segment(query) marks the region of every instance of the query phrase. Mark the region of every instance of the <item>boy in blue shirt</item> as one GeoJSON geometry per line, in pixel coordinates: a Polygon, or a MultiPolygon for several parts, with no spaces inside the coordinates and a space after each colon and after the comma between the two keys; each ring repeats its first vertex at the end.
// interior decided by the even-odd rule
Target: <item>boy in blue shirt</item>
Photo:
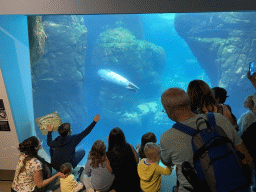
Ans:
{"type": "Polygon", "coordinates": [[[60,166],[65,163],[71,163],[72,167],[75,168],[85,155],[85,150],[81,150],[75,151],[76,146],[82,141],[82,139],[86,137],[91,131],[99,120],[101,119],[99,114],[97,114],[93,119],[93,121],[84,131],[79,134],[71,135],[72,130],[70,126],[70,123],[63,123],[63,124],[59,126],[58,131],[60,135],[54,140],[52,140],[52,133],[53,127],[50,125],[47,126],[48,133],[47,138],[47,144],[50,148],[51,163],[54,169],[58,171],[60,170],[60,166]]]}

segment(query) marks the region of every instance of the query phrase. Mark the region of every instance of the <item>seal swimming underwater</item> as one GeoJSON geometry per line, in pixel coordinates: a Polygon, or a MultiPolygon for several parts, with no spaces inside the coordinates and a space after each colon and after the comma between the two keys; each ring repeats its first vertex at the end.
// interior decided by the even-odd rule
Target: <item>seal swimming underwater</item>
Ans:
{"type": "Polygon", "coordinates": [[[129,81],[125,78],[118,74],[108,69],[101,69],[98,71],[98,75],[102,77],[105,80],[113,83],[126,88],[126,89],[136,92],[137,90],[135,89],[139,89],[138,87],[129,81]]]}

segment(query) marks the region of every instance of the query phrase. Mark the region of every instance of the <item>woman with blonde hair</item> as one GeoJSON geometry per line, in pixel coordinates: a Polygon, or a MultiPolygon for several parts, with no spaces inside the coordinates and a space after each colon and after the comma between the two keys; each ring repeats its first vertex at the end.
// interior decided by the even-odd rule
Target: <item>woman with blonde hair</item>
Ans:
{"type": "Polygon", "coordinates": [[[41,143],[42,143],[37,137],[33,136],[32,136],[20,143],[18,148],[21,153],[19,157],[19,161],[17,166],[16,169],[14,178],[11,189],[12,192],[35,192],[41,190],[38,188],[41,188],[47,185],[52,182],[55,178],[60,177],[65,178],[64,174],[63,174],[59,172],[53,176],[49,178],[44,180],[43,177],[41,157],[38,156],[38,151],[42,148],[41,143]]]}
{"type": "Polygon", "coordinates": [[[113,174],[112,174],[108,171],[109,167],[107,167],[106,160],[106,147],[105,143],[101,140],[98,140],[94,142],[94,143],[89,154],[88,158],[83,174],[82,174],[80,179],[86,187],[86,191],[90,192],[94,192],[94,190],[102,192],[109,191],[115,178],[113,174]]]}
{"type": "Polygon", "coordinates": [[[216,102],[214,94],[209,85],[202,80],[194,80],[189,83],[189,84],[187,88],[187,93],[189,96],[191,109],[194,113],[201,114],[203,113],[206,114],[209,112],[219,113],[226,117],[231,123],[235,128],[237,122],[233,122],[233,119],[231,114],[229,110],[225,105],[221,104],[219,104],[216,102]]]}

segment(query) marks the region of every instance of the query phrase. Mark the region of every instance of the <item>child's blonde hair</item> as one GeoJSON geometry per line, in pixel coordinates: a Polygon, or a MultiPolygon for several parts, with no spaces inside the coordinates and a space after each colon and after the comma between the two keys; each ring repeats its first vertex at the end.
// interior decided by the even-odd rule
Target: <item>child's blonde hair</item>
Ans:
{"type": "Polygon", "coordinates": [[[141,139],[141,146],[139,150],[139,154],[140,158],[144,158],[146,157],[144,152],[144,148],[146,144],[146,143],[151,142],[156,143],[157,141],[157,139],[154,133],[152,132],[148,132],[144,134],[141,139]]]}
{"type": "Polygon", "coordinates": [[[71,164],[69,163],[65,163],[63,164],[62,164],[60,168],[60,172],[64,174],[64,175],[71,174],[72,170],[73,169],[71,164]]]}
{"type": "Polygon", "coordinates": [[[152,159],[154,156],[158,155],[161,150],[160,145],[159,147],[156,143],[150,142],[149,142],[145,145],[144,150],[144,152],[146,156],[148,159],[152,159]]]}

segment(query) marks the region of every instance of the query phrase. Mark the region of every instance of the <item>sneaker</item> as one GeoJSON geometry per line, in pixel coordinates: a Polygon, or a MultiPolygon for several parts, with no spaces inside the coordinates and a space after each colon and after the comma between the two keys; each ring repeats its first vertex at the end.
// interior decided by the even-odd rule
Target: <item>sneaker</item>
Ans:
{"type": "Polygon", "coordinates": [[[79,175],[78,176],[77,181],[80,182],[80,178],[83,172],[84,168],[85,167],[81,167],[79,171],[78,172],[79,175]]]}
{"type": "Polygon", "coordinates": [[[81,167],[79,171],[78,170],[79,177],[80,177],[84,170],[84,167],[81,167]]]}

